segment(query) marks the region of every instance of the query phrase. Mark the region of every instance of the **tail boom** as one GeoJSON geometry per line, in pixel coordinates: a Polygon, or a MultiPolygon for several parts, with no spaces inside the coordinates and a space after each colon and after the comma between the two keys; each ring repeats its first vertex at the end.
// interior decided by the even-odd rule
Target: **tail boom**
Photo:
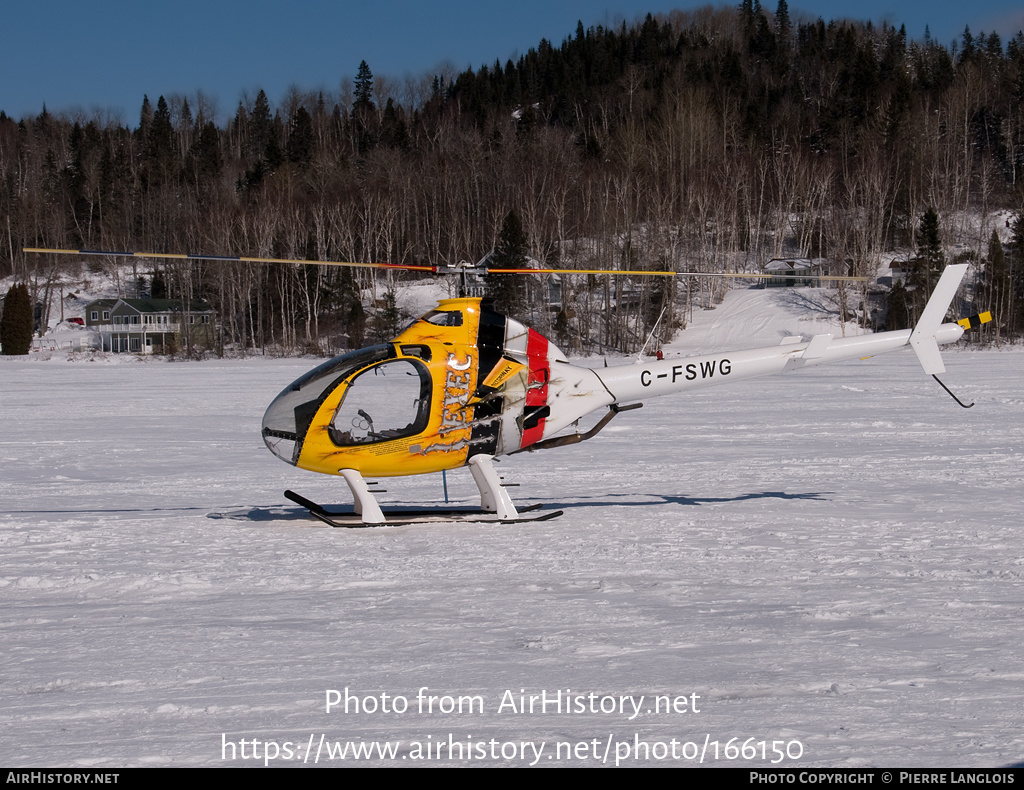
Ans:
{"type": "Polygon", "coordinates": [[[956,342],[962,337],[965,328],[955,323],[941,323],[966,270],[966,265],[947,267],[934,291],[916,328],[837,338],[829,334],[815,335],[806,343],[790,337],[775,346],[594,369],[582,368],[560,360],[551,361],[545,406],[549,410],[540,439],[546,440],[590,412],[600,408],[646,400],[650,398],[847,360],[863,359],[911,345],[928,374],[943,371],[938,345],[956,342]]]}
{"type": "MultiPolygon", "coordinates": [[[[902,348],[909,343],[912,333],[910,329],[837,339],[829,335],[816,335],[808,342],[744,350],[596,370],[598,377],[617,402],[626,402],[718,385],[825,364],[873,356],[902,348]]],[[[963,332],[956,324],[947,324],[935,336],[937,342],[955,342],[963,332]]]]}
{"type": "Polygon", "coordinates": [[[945,269],[915,328],[842,338],[826,334],[813,336],[807,343],[787,343],[777,346],[604,369],[595,372],[617,402],[636,400],[851,359],[863,358],[898,349],[910,344],[926,373],[932,375],[945,371],[938,346],[958,341],[965,331],[958,323],[941,323],[967,270],[967,264],[957,264],[945,269]]]}

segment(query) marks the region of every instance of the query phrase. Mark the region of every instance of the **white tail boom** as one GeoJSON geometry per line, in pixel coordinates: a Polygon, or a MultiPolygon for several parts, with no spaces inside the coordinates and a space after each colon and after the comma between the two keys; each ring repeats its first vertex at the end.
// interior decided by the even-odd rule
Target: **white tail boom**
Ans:
{"type": "Polygon", "coordinates": [[[827,334],[816,335],[806,342],[787,337],[780,345],[722,353],[656,361],[592,370],[557,361],[552,362],[548,387],[551,412],[546,421],[543,439],[550,437],[593,410],[669,394],[840,361],[865,358],[911,346],[926,373],[933,375],[945,371],[938,345],[953,343],[962,337],[965,328],[955,323],[942,323],[966,271],[968,264],[958,264],[945,269],[915,328],[842,338],[827,334]]]}

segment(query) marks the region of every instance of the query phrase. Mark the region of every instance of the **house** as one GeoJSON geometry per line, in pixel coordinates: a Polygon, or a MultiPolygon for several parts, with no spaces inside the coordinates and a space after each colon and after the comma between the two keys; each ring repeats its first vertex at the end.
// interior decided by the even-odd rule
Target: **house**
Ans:
{"type": "Polygon", "coordinates": [[[895,286],[898,282],[906,285],[909,275],[917,262],[917,258],[913,260],[893,260],[890,265],[891,286],[895,286]]]}
{"type": "Polygon", "coordinates": [[[195,300],[188,303],[179,300],[157,299],[135,299],[118,298],[94,300],[85,307],[85,326],[100,335],[100,346],[103,351],[143,353],[169,353],[190,345],[211,346],[214,339],[214,312],[206,302],[195,300]]]}
{"type": "Polygon", "coordinates": [[[821,285],[820,277],[823,275],[827,260],[823,258],[810,259],[802,258],[788,258],[784,259],[773,259],[765,265],[764,272],[772,276],[766,279],[764,283],[765,287],[816,287],[821,285]]]}

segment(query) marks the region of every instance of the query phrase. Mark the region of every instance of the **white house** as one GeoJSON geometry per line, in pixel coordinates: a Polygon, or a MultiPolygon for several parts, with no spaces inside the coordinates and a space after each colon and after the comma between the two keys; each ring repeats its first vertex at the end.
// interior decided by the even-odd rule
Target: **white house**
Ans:
{"type": "Polygon", "coordinates": [[[205,345],[212,344],[214,323],[212,308],[207,303],[197,300],[187,303],[178,300],[158,299],[130,299],[118,298],[97,300],[86,305],[86,327],[100,335],[102,350],[114,352],[153,353],[166,353],[181,346],[186,337],[190,342],[205,345]]]}

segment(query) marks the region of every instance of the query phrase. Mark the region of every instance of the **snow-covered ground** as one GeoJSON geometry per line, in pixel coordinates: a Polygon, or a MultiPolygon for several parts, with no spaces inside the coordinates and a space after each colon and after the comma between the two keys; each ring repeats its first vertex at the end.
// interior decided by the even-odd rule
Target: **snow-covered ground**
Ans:
{"type": "MultiPolygon", "coordinates": [[[[499,467],[518,499],[565,510],[557,520],[521,525],[442,524],[336,531],[308,520],[281,493],[289,487],[324,503],[348,501],[342,481],[293,469],[266,452],[258,431],[264,407],[312,362],[260,359],[177,363],[121,358],[0,361],[0,764],[13,766],[262,765],[269,750],[280,763],[326,762],[328,744],[389,742],[397,756],[370,764],[599,764],[633,764],[637,743],[654,764],[689,765],[695,749],[712,765],[767,765],[775,742],[788,766],[999,766],[1024,758],[1024,419],[1024,352],[946,352],[946,384],[976,407],[962,410],[924,373],[910,352],[656,400],[619,416],[596,438],[581,445],[507,458],[499,467]],[[520,696],[567,693],[575,699],[571,710],[521,711],[520,696]],[[325,708],[329,690],[346,690],[377,712],[325,708]],[[730,739],[750,756],[725,759],[730,739]]],[[[383,481],[382,504],[439,502],[443,495],[439,475],[383,481]]],[[[467,471],[448,475],[452,496],[468,503],[476,490],[467,471]]],[[[822,329],[766,325],[748,334],[804,333],[822,329]]],[[[744,344],[708,330],[699,343],[744,344]]],[[[729,300],[700,321],[726,316],[729,300]]]]}
{"type": "Polygon", "coordinates": [[[745,348],[776,345],[785,337],[801,336],[808,340],[814,334],[832,334],[837,337],[862,334],[866,331],[853,322],[842,323],[839,318],[839,309],[835,291],[827,288],[738,288],[727,292],[722,302],[713,309],[696,312],[690,325],[663,348],[667,355],[686,354],[693,355],[745,348]]]}

